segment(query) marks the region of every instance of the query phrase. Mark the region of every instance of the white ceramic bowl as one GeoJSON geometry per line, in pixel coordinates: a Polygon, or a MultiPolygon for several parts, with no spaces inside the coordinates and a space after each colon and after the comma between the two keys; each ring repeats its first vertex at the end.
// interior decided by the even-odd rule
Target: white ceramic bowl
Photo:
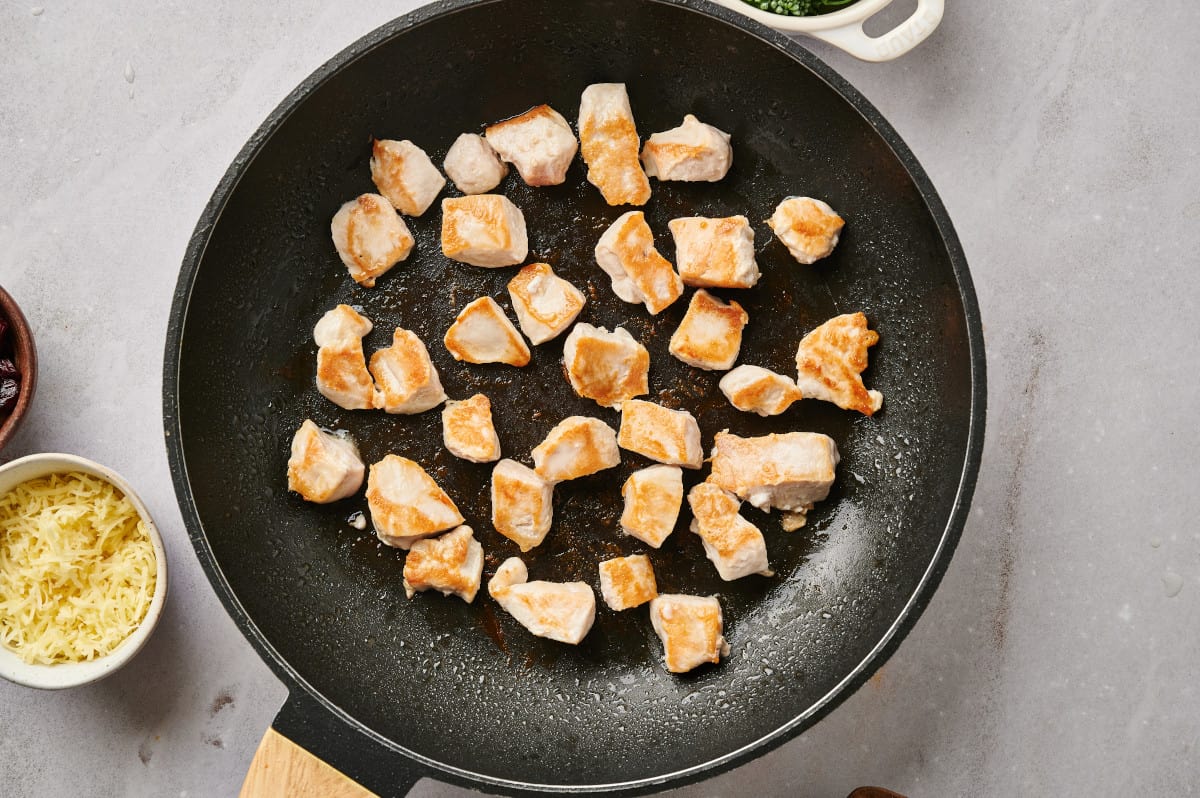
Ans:
{"type": "Polygon", "coordinates": [[[786,16],[763,11],[740,0],[714,0],[718,3],[785,33],[803,33],[830,43],[863,60],[876,62],[892,60],[911,50],[931,34],[941,21],[944,9],[944,0],[919,0],[913,15],[880,37],[869,37],[863,30],[863,23],[890,4],[894,0],[860,0],[841,10],[819,16],[803,17],[786,16]]]}
{"type": "Polygon", "coordinates": [[[106,480],[120,489],[133,505],[145,523],[153,545],[157,566],[156,590],[146,615],[137,629],[109,654],[91,661],[50,665],[28,664],[6,648],[0,645],[0,677],[25,686],[44,689],[60,689],[84,685],[106,677],[120,668],[138,652],[149,637],[159,620],[167,592],[167,562],[161,536],[146,507],[129,484],[117,473],[97,463],[74,455],[58,453],[43,453],[23,457],[0,466],[0,496],[25,481],[57,473],[82,472],[106,480]]]}

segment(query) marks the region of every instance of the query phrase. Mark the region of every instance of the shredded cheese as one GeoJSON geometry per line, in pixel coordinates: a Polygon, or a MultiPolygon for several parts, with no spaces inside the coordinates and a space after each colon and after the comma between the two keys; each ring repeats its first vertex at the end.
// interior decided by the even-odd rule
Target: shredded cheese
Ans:
{"type": "Polygon", "coordinates": [[[105,480],[82,473],[66,473],[24,482],[0,497],[0,643],[31,664],[52,664],[92,660],[111,652],[135,630],[146,615],[156,590],[157,566],[152,540],[134,505],[114,486],[105,480]]]}

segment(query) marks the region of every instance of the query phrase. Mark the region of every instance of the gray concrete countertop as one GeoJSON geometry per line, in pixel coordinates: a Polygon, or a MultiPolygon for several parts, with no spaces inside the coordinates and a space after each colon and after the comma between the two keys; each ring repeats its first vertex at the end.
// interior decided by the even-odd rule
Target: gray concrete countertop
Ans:
{"type": "MultiPolygon", "coordinates": [[[[1200,704],[1195,675],[1200,655],[1200,475],[1195,308],[1200,300],[1200,85],[1200,4],[1176,0],[1143,4],[1096,0],[956,0],[932,39],[895,63],[870,66],[824,46],[812,46],[881,109],[923,162],[957,225],[971,265],[986,327],[989,375],[988,443],[970,520],[945,580],[916,628],[878,675],[815,728],[760,760],[677,794],[843,796],[860,784],[883,784],[910,795],[1187,795],[1196,789],[1200,704]]],[[[44,450],[73,451],[113,466],[137,486],[164,530],[172,568],[171,596],[158,632],[131,666],[100,684],[57,694],[0,684],[0,791],[8,796],[216,796],[236,794],[257,743],[286,695],[220,607],[189,546],[170,483],[161,432],[161,356],[172,290],[187,239],[218,178],[262,119],[303,77],[356,38],[418,3],[216,2],[26,3],[0,3],[0,282],[21,301],[36,329],[42,361],[40,392],[33,415],[3,457],[44,450]]],[[[412,795],[457,795],[460,790],[425,781],[412,795]]]]}

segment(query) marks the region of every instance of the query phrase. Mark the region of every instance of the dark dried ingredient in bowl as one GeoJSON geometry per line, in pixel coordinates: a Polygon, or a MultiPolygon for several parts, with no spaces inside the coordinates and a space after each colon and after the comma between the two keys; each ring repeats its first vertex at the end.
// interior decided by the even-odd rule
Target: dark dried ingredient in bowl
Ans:
{"type": "Polygon", "coordinates": [[[9,414],[15,406],[19,395],[20,385],[17,379],[13,378],[4,378],[0,380],[0,414],[9,414]]]}
{"type": "Polygon", "coordinates": [[[761,10],[777,14],[789,16],[815,16],[830,13],[851,5],[855,0],[743,0],[744,2],[761,10]]]}
{"type": "Polygon", "coordinates": [[[20,393],[20,374],[12,357],[8,331],[10,325],[6,317],[0,316],[0,421],[4,420],[14,409],[20,393]]]}

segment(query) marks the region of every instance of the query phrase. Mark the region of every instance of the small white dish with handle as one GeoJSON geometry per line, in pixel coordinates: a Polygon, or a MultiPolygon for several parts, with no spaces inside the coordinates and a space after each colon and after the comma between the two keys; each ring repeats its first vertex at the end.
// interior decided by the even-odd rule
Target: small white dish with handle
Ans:
{"type": "Polygon", "coordinates": [[[876,37],[870,36],[863,29],[863,23],[891,4],[894,0],[859,0],[842,9],[817,16],[790,16],[764,11],[741,0],[714,0],[720,4],[785,33],[802,33],[827,42],[862,60],[876,62],[889,61],[907,53],[927,38],[939,26],[944,10],[944,0],[918,0],[916,10],[908,18],[886,33],[876,37]]]}

